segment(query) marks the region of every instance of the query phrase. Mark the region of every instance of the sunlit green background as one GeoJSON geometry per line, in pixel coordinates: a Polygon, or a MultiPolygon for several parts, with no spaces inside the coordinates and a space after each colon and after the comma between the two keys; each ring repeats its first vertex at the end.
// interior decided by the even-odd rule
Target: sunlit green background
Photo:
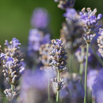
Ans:
{"type": "MultiPolygon", "coordinates": [[[[27,40],[30,27],[31,29],[30,22],[31,17],[33,10],[37,7],[45,7],[48,11],[50,15],[51,18],[50,27],[51,32],[52,30],[53,38],[58,38],[59,36],[59,32],[61,28],[61,24],[64,20],[64,18],[62,16],[63,12],[65,12],[65,11],[58,8],[57,9],[57,4],[59,3],[55,3],[54,0],[0,0],[0,44],[3,44],[5,40],[6,39],[10,40],[14,37],[18,38],[22,44],[27,43],[27,40]]],[[[83,7],[87,7],[96,8],[98,9],[98,13],[100,13],[100,11],[103,15],[103,0],[77,0],[75,6],[76,9],[79,10],[83,8],[83,7]]]]}

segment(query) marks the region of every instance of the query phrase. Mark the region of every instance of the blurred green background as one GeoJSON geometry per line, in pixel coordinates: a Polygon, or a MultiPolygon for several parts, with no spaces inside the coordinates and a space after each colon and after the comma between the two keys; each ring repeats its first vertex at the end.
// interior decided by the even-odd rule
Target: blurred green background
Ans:
{"type": "MultiPolygon", "coordinates": [[[[27,43],[28,33],[29,35],[29,30],[31,27],[30,23],[31,17],[33,10],[37,7],[43,7],[47,9],[50,15],[51,18],[50,27],[51,32],[52,30],[53,38],[58,38],[59,36],[59,32],[61,28],[61,25],[64,20],[64,17],[63,19],[62,15],[65,11],[58,8],[57,9],[57,4],[59,3],[55,3],[54,0],[1,0],[0,3],[0,44],[3,45],[5,40],[6,39],[10,40],[14,37],[18,38],[20,41],[20,42],[24,44],[27,43]]],[[[102,13],[103,15],[103,0],[76,0],[75,6],[76,10],[80,10],[84,7],[91,7],[93,10],[93,8],[97,8],[98,9],[98,13],[102,13]]]]}

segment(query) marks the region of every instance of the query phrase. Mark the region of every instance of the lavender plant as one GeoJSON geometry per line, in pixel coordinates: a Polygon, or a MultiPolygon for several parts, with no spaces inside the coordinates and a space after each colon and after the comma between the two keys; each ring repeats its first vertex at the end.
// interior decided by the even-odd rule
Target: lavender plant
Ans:
{"type": "Polygon", "coordinates": [[[55,87],[57,91],[56,102],[58,103],[59,101],[59,92],[62,88],[64,83],[63,81],[64,80],[60,78],[60,72],[64,71],[65,69],[66,71],[66,66],[65,68],[67,56],[65,55],[67,54],[63,46],[62,41],[61,39],[55,39],[57,40],[53,40],[51,41],[52,45],[51,43],[52,50],[50,52],[51,59],[51,63],[49,63],[53,66],[53,70],[54,68],[57,72],[57,80],[56,78],[53,82],[52,80],[54,87],[55,85],[55,87]]]}
{"type": "Polygon", "coordinates": [[[27,60],[25,67],[22,57],[22,55],[20,52],[20,44],[18,39],[14,38],[9,43],[6,39],[5,45],[6,47],[3,53],[0,45],[0,60],[1,66],[3,63],[3,74],[5,78],[9,84],[10,89],[5,89],[4,93],[5,93],[7,98],[11,101],[18,94],[17,89],[17,83],[23,73],[19,101],[19,103],[54,103],[56,98],[56,103],[83,103],[83,99],[85,103],[96,103],[103,103],[102,97],[103,91],[102,81],[103,82],[102,78],[102,74],[103,68],[101,68],[103,65],[101,56],[103,56],[103,30],[100,25],[99,22],[102,17],[102,14],[98,14],[96,17],[97,8],[92,11],[90,8],[85,9],[84,7],[79,14],[73,7],[76,0],[53,0],[59,3],[58,7],[67,11],[62,16],[65,17],[65,21],[62,25],[62,29],[60,31],[60,39],[54,39],[50,40],[50,34],[48,31],[49,20],[49,16],[47,10],[43,8],[38,8],[34,10],[31,20],[32,29],[30,29],[28,40],[27,54],[25,54],[27,60]],[[97,51],[97,45],[93,46],[93,39],[96,35],[100,34],[98,38],[97,37],[97,42],[99,49],[98,48],[99,54],[95,49],[95,47],[97,51]],[[67,63],[68,57],[70,58],[69,63],[67,63]],[[26,72],[23,74],[25,69],[26,67],[26,72]],[[69,64],[69,69],[66,65],[69,64]],[[85,71],[83,70],[85,65],[85,71]],[[67,67],[69,70],[67,72],[67,67]],[[28,64],[27,62],[29,62],[29,66],[28,64]],[[84,84],[84,89],[83,87],[84,84]]]}
{"type": "Polygon", "coordinates": [[[83,30],[81,29],[84,23],[80,20],[80,17],[77,13],[75,9],[67,9],[65,15],[64,13],[64,17],[66,17],[66,22],[67,23],[63,24],[63,26],[61,30],[61,38],[63,39],[64,45],[68,50],[69,48],[70,53],[74,54],[72,53],[74,52],[78,49],[82,42],[82,38],[83,30]]]}
{"type": "Polygon", "coordinates": [[[38,58],[39,58],[39,48],[40,48],[42,44],[50,43],[50,32],[49,34],[48,29],[47,27],[49,23],[49,15],[46,9],[42,8],[36,8],[33,12],[32,18],[31,20],[31,24],[33,28],[33,29],[30,30],[28,40],[29,41],[28,44],[28,50],[27,54],[30,61],[30,63],[28,64],[33,65],[28,67],[34,67],[41,62],[40,61],[38,58]]]}
{"type": "Polygon", "coordinates": [[[2,71],[4,75],[5,78],[11,86],[11,88],[9,89],[5,89],[4,93],[5,93],[7,98],[11,101],[13,98],[17,93],[15,88],[16,84],[23,72],[24,72],[25,68],[22,64],[23,59],[19,59],[18,49],[19,51],[20,47],[18,46],[22,44],[18,42],[20,41],[19,40],[15,38],[13,38],[11,42],[10,40],[10,43],[6,40],[4,45],[6,45],[5,50],[5,51],[6,52],[2,53],[1,54],[3,61],[3,71],[2,71]]]}
{"type": "Polygon", "coordinates": [[[98,23],[99,19],[100,20],[102,16],[102,14],[98,14],[97,18],[96,15],[97,9],[94,9],[93,11],[89,8],[87,8],[87,12],[86,12],[84,7],[79,14],[80,14],[81,18],[85,24],[83,27],[83,29],[85,33],[83,35],[84,40],[86,41],[87,47],[86,61],[85,68],[85,82],[84,86],[85,90],[84,103],[86,103],[86,98],[87,84],[87,73],[88,61],[88,57],[89,45],[93,38],[96,34],[96,32],[97,34],[100,27],[98,23]]]}

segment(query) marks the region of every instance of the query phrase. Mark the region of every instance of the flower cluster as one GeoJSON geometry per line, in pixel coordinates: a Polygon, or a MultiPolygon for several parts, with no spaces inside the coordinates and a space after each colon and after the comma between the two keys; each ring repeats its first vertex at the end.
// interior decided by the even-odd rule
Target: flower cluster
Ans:
{"type": "Polygon", "coordinates": [[[90,43],[93,38],[96,34],[96,32],[97,34],[100,27],[100,25],[98,23],[102,16],[102,14],[98,14],[97,18],[96,15],[97,9],[94,9],[92,12],[91,8],[87,8],[87,13],[84,7],[79,14],[80,14],[82,20],[85,24],[83,27],[83,29],[85,33],[84,32],[83,37],[86,42],[86,43],[90,43]]]}
{"type": "Polygon", "coordinates": [[[55,2],[59,2],[58,7],[62,9],[72,8],[74,6],[75,0],[54,0],[55,2]]]}
{"type": "Polygon", "coordinates": [[[66,66],[67,62],[66,64],[67,57],[66,54],[67,54],[63,46],[61,39],[58,39],[50,41],[52,42],[51,46],[52,48],[50,52],[51,59],[51,63],[50,63],[53,67],[55,69],[60,72],[64,71],[66,68],[65,64],[66,66]]]}
{"type": "Polygon", "coordinates": [[[16,94],[13,92],[15,91],[14,87],[17,82],[21,75],[25,69],[26,68],[22,65],[23,63],[22,64],[23,59],[18,60],[20,59],[18,59],[19,55],[17,51],[18,51],[20,47],[18,46],[22,44],[18,42],[20,41],[19,40],[15,38],[14,37],[10,43],[6,40],[5,44],[6,46],[4,55],[2,52],[3,66],[3,71],[2,71],[4,74],[4,76],[6,79],[10,84],[11,86],[12,84],[13,88],[11,89],[7,89],[3,92],[5,93],[8,98],[9,96],[9,99],[12,99],[14,95],[12,94],[16,94]]]}
{"type": "Polygon", "coordinates": [[[59,83],[56,77],[55,79],[53,79],[51,80],[53,84],[53,88],[55,92],[56,91],[58,90],[58,91],[62,89],[64,85],[65,84],[63,79],[61,77],[59,83]]]}
{"type": "Polygon", "coordinates": [[[30,30],[29,39],[28,37],[29,43],[28,50],[29,54],[32,54],[32,51],[34,53],[39,51],[40,46],[43,44],[49,43],[50,41],[50,36],[51,35],[47,34],[45,36],[43,32],[38,30],[39,29],[32,29],[30,30]]]}
{"type": "Polygon", "coordinates": [[[67,23],[64,23],[61,30],[61,37],[64,43],[64,46],[72,52],[73,52],[80,46],[82,42],[82,38],[83,30],[81,29],[84,23],[80,20],[80,17],[75,10],[76,9],[67,9],[65,14],[64,15],[66,18],[67,23]]]}
{"type": "Polygon", "coordinates": [[[41,45],[40,50],[39,48],[40,60],[44,66],[50,66],[50,55],[49,51],[51,50],[51,44],[48,43],[44,45],[41,45]]]}
{"type": "Polygon", "coordinates": [[[68,64],[66,62],[67,57],[66,54],[67,54],[63,46],[62,41],[61,39],[55,39],[57,40],[53,40],[51,41],[52,45],[51,43],[51,48],[52,48],[50,52],[51,60],[50,66],[51,65],[52,65],[54,70],[56,70],[58,75],[57,78],[58,79],[52,80],[53,84],[53,86],[56,90],[57,92],[62,89],[62,88],[64,84],[63,78],[62,80],[60,77],[60,72],[64,71],[65,69],[66,71],[66,66],[64,65],[68,64]]]}

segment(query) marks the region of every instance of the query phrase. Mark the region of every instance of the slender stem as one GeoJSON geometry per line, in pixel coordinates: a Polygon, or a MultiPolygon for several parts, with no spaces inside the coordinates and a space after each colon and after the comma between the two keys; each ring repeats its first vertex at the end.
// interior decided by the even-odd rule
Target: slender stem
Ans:
{"type": "Polygon", "coordinates": [[[14,86],[15,85],[11,84],[12,96],[13,94],[14,86]]]}
{"type": "Polygon", "coordinates": [[[50,103],[51,102],[50,97],[50,82],[48,78],[48,102],[50,103]]]}
{"type": "Polygon", "coordinates": [[[85,92],[84,99],[84,103],[86,103],[86,98],[87,86],[87,73],[88,61],[88,57],[89,47],[89,43],[87,43],[87,49],[86,54],[86,58],[85,71],[85,79],[84,88],[85,92]]]}
{"type": "MultiPolygon", "coordinates": [[[[56,102],[57,103],[59,103],[59,90],[57,90],[56,102]]],[[[58,77],[57,78],[59,83],[60,79],[60,72],[58,70],[58,77]]]]}
{"type": "MultiPolygon", "coordinates": [[[[80,63],[80,69],[79,74],[82,75],[83,73],[83,65],[84,67],[83,63],[84,62],[80,63]]],[[[84,55],[84,48],[82,47],[81,50],[81,54],[83,58],[84,55]]]]}
{"type": "Polygon", "coordinates": [[[73,72],[72,68],[73,69],[72,67],[73,55],[71,52],[69,64],[69,69],[70,71],[68,72],[72,73],[73,72]]]}
{"type": "Polygon", "coordinates": [[[92,103],[95,103],[95,98],[92,94],[92,103]]]}
{"type": "Polygon", "coordinates": [[[103,63],[102,60],[97,54],[94,48],[90,45],[91,48],[96,57],[103,67],[103,63]]]}

